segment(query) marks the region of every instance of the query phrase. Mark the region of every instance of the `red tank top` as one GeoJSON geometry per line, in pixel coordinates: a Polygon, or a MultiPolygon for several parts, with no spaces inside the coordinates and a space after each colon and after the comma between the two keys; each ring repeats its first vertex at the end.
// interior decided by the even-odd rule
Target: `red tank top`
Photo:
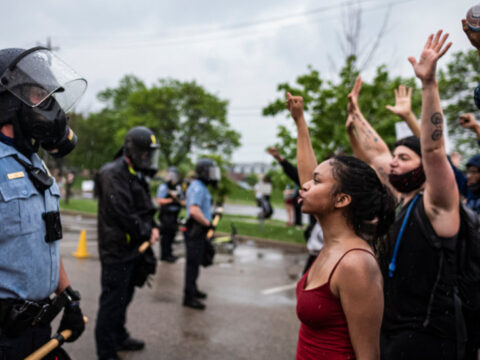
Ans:
{"type": "Polygon", "coordinates": [[[345,255],[351,251],[356,250],[364,251],[374,256],[374,254],[365,249],[357,248],[349,250],[342,255],[333,268],[329,276],[327,283],[313,289],[305,290],[305,285],[309,271],[307,271],[297,284],[296,292],[297,300],[297,315],[301,322],[298,341],[296,359],[299,360],[321,359],[328,360],[338,360],[355,359],[355,354],[350,340],[347,323],[340,301],[330,290],[330,281],[334,272],[338,265],[345,255]]]}

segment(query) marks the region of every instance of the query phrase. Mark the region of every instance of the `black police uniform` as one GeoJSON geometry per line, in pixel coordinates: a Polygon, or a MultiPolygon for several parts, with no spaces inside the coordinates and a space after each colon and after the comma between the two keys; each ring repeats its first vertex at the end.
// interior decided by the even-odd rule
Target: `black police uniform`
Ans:
{"type": "Polygon", "coordinates": [[[184,199],[180,184],[173,184],[169,182],[160,186],[158,194],[163,195],[166,186],[168,190],[167,196],[161,197],[167,199],[173,199],[173,202],[169,204],[163,205],[160,208],[159,218],[161,226],[161,240],[160,245],[161,255],[160,260],[175,261],[176,259],[172,252],[172,245],[178,230],[178,216],[182,206],[177,202],[184,199]],[[173,192],[174,196],[170,193],[173,192]]]}
{"type": "Polygon", "coordinates": [[[102,289],[95,333],[97,348],[97,353],[100,358],[106,358],[115,356],[116,352],[123,342],[128,339],[129,335],[125,327],[127,308],[133,297],[135,270],[141,260],[141,256],[137,250],[140,244],[150,238],[152,229],[156,225],[153,220],[155,210],[150,198],[147,181],[140,173],[136,173],[127,163],[123,155],[102,167],[98,177],[97,188],[99,197],[98,214],[98,245],[102,269],[101,278],[101,285],[102,289]]]}

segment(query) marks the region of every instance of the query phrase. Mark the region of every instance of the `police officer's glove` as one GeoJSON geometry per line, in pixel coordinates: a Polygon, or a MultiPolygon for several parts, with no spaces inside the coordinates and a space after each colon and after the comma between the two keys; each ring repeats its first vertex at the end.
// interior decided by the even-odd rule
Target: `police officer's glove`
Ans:
{"type": "Polygon", "coordinates": [[[71,330],[72,334],[69,338],[64,341],[69,342],[73,342],[78,339],[85,329],[84,317],[79,305],[80,297],[79,293],[75,291],[70,287],[66,287],[68,288],[62,293],[62,296],[66,296],[68,300],[65,306],[63,314],[59,327],[57,331],[59,333],[64,330],[71,330]]]}
{"type": "Polygon", "coordinates": [[[223,212],[221,212],[215,211],[213,214],[213,218],[216,218],[214,217],[219,216],[220,220],[222,218],[223,212]]]}
{"type": "Polygon", "coordinates": [[[216,226],[212,224],[212,223],[211,221],[207,229],[208,231],[211,230],[215,231],[216,227],[216,226]]]}

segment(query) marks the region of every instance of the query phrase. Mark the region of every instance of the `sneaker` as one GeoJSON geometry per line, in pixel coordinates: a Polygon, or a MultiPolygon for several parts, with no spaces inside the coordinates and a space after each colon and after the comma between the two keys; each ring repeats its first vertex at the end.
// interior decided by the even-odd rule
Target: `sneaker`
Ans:
{"type": "Polygon", "coordinates": [[[207,294],[199,290],[196,290],[194,296],[195,298],[200,299],[205,299],[207,298],[207,294]]]}
{"type": "Polygon", "coordinates": [[[117,350],[120,351],[135,351],[142,350],[145,346],[145,342],[141,340],[130,337],[129,337],[123,341],[123,343],[118,346],[117,350]]]}
{"type": "Polygon", "coordinates": [[[206,307],[206,305],[194,298],[192,299],[184,299],[183,302],[183,306],[198,310],[204,310],[206,307]]]}

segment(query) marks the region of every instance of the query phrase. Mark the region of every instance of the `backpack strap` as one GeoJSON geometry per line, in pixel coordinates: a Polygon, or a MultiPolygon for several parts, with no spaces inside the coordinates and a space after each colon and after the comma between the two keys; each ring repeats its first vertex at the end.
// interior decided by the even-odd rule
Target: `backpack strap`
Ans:
{"type": "Polygon", "coordinates": [[[399,233],[398,233],[391,261],[389,265],[389,271],[388,275],[391,279],[393,277],[396,267],[396,260],[399,248],[403,235],[405,229],[412,209],[419,197],[418,193],[413,199],[408,207],[401,226],[399,233]]]}

